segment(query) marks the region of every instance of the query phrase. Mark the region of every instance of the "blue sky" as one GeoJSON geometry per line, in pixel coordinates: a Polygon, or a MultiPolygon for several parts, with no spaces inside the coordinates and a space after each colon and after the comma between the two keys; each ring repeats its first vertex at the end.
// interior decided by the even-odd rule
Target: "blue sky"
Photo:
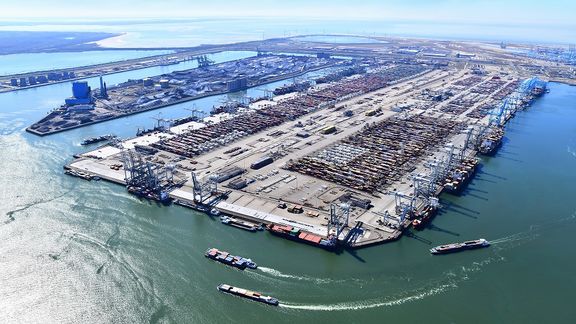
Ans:
{"type": "Polygon", "coordinates": [[[92,1],[70,0],[27,0],[17,1],[1,0],[0,20],[16,20],[28,18],[57,18],[61,17],[92,18],[164,18],[260,16],[269,17],[331,18],[342,19],[366,19],[440,22],[479,23],[512,25],[519,24],[537,26],[575,25],[576,1],[560,0],[537,1],[527,0],[522,1],[514,0],[468,0],[464,1],[458,0],[357,0],[353,1],[335,0],[229,0],[207,1],[175,0],[98,0],[92,1]]]}

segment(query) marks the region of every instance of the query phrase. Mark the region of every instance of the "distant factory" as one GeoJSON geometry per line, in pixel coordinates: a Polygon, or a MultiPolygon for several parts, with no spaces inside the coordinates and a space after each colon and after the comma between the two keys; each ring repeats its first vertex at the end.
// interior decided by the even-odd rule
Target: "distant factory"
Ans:
{"type": "Polygon", "coordinates": [[[46,74],[34,76],[15,78],[10,79],[10,85],[14,87],[23,87],[32,86],[40,84],[46,84],[46,83],[59,81],[73,79],[77,77],[73,71],[65,71],[60,73],[55,72],[51,72],[46,74]]]}

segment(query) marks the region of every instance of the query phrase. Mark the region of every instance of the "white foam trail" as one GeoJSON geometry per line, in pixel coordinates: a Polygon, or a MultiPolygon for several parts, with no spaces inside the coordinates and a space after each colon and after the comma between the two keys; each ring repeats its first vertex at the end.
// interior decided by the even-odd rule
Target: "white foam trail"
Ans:
{"type": "Polygon", "coordinates": [[[572,156],[576,158],[576,150],[572,149],[569,145],[567,148],[567,152],[572,155],[572,156]]]}
{"type": "Polygon", "coordinates": [[[540,232],[544,231],[544,230],[556,227],[558,224],[573,221],[576,217],[576,211],[570,215],[566,217],[554,220],[547,223],[537,224],[531,224],[528,230],[510,235],[502,238],[491,240],[490,241],[491,244],[498,244],[510,242],[526,240],[527,241],[532,240],[540,236],[540,232]]]}
{"type": "Polygon", "coordinates": [[[265,273],[275,277],[282,278],[298,280],[303,281],[309,281],[319,283],[325,283],[334,282],[337,280],[334,280],[326,278],[317,278],[287,274],[281,272],[275,269],[264,267],[258,266],[260,267],[256,268],[265,273]]]}
{"type": "Polygon", "coordinates": [[[455,283],[450,283],[448,284],[444,284],[416,294],[400,298],[387,300],[378,301],[378,300],[370,302],[370,301],[350,303],[340,303],[329,305],[320,305],[298,304],[282,303],[278,306],[285,308],[317,311],[335,311],[358,310],[362,310],[374,308],[395,306],[414,301],[442,293],[450,289],[458,288],[455,283]]]}
{"type": "Polygon", "coordinates": [[[527,232],[522,232],[507,236],[499,239],[489,241],[493,245],[494,245],[511,242],[525,240],[531,240],[535,238],[540,235],[533,233],[532,229],[531,229],[527,232]]]}
{"type": "Polygon", "coordinates": [[[330,304],[320,304],[316,305],[312,304],[301,304],[285,302],[280,304],[281,308],[296,309],[314,311],[339,311],[362,310],[374,308],[398,306],[407,303],[412,302],[443,293],[450,290],[458,288],[458,283],[469,280],[470,274],[482,270],[483,267],[494,262],[504,261],[505,259],[501,257],[488,257],[490,258],[474,262],[468,266],[462,266],[444,273],[444,277],[439,281],[434,281],[430,283],[423,288],[419,288],[396,295],[377,299],[355,302],[349,302],[330,304]]]}
{"type": "MultiPolygon", "coordinates": [[[[295,309],[313,311],[339,311],[362,310],[375,308],[396,306],[430,297],[458,287],[457,283],[469,280],[469,274],[480,271],[484,267],[494,262],[500,262],[505,261],[505,257],[497,255],[484,260],[474,262],[468,266],[461,266],[459,269],[446,272],[444,283],[428,289],[418,289],[411,292],[406,292],[407,296],[393,296],[386,298],[354,302],[350,302],[330,304],[301,304],[286,302],[278,306],[289,309],[295,309]]],[[[497,244],[525,240],[532,240],[540,235],[538,232],[560,223],[576,219],[576,211],[569,216],[551,222],[538,225],[534,224],[530,226],[528,231],[517,233],[498,239],[490,241],[493,244],[497,244]]],[[[282,273],[274,269],[262,268],[264,272],[277,276],[287,278],[303,280],[314,279],[312,278],[295,276],[282,273]]]]}

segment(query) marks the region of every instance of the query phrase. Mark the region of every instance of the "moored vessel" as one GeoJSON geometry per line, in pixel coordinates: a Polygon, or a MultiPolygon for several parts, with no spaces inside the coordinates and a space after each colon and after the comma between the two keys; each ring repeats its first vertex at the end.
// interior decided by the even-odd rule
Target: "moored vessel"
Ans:
{"type": "Polygon", "coordinates": [[[81,145],[88,145],[105,141],[115,138],[115,136],[111,134],[106,134],[108,135],[103,135],[101,136],[88,138],[84,139],[81,143],[81,145]]]}
{"type": "Polygon", "coordinates": [[[497,127],[491,129],[487,135],[482,140],[478,148],[479,153],[490,156],[490,155],[494,155],[497,149],[501,145],[504,135],[504,131],[501,127],[497,127]]]}
{"type": "Polygon", "coordinates": [[[271,234],[285,238],[291,240],[308,244],[315,246],[320,247],[330,250],[336,248],[336,239],[334,238],[325,239],[320,236],[302,231],[299,229],[288,225],[268,224],[266,227],[271,234]]]}
{"type": "Polygon", "coordinates": [[[418,230],[422,230],[431,220],[436,214],[438,210],[438,207],[434,205],[429,205],[425,207],[419,212],[417,217],[412,221],[412,225],[414,229],[418,230]]]}
{"type": "Polygon", "coordinates": [[[220,217],[221,222],[224,224],[228,225],[245,230],[252,232],[255,232],[263,229],[262,226],[257,224],[224,215],[220,217]]]}
{"type": "Polygon", "coordinates": [[[443,187],[444,191],[456,195],[460,194],[466,185],[472,178],[476,170],[478,163],[478,159],[474,158],[463,160],[461,164],[450,172],[445,180],[443,187]]]}

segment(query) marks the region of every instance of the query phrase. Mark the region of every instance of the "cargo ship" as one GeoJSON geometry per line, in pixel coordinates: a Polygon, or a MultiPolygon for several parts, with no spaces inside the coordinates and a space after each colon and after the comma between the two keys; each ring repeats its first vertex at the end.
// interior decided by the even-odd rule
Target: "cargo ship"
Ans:
{"type": "Polygon", "coordinates": [[[438,208],[431,205],[429,205],[423,208],[423,209],[412,222],[412,225],[414,229],[418,230],[422,230],[430,221],[436,214],[438,210],[438,208]]]}
{"type": "Polygon", "coordinates": [[[269,232],[274,235],[298,242],[300,242],[315,246],[324,248],[330,250],[336,248],[336,239],[334,238],[325,239],[320,236],[313,234],[301,231],[300,229],[287,225],[268,224],[266,227],[269,232]]]}
{"type": "Polygon", "coordinates": [[[475,249],[482,248],[490,246],[490,242],[482,238],[481,239],[463,242],[464,243],[455,243],[444,245],[438,246],[430,249],[430,254],[444,254],[462,251],[465,250],[475,249]]]}
{"type": "Polygon", "coordinates": [[[460,165],[450,172],[443,185],[444,191],[456,195],[460,194],[466,185],[472,178],[476,170],[479,161],[475,158],[465,159],[460,165]]]}
{"type": "Polygon", "coordinates": [[[221,216],[220,219],[222,223],[228,225],[245,230],[252,232],[255,232],[259,230],[263,230],[262,225],[260,225],[245,221],[233,217],[225,216],[221,216]]]}
{"type": "Polygon", "coordinates": [[[205,253],[205,257],[230,266],[243,270],[247,268],[253,269],[257,269],[257,264],[250,259],[245,258],[231,255],[227,252],[219,250],[215,248],[209,248],[205,253]]]}
{"type": "Polygon", "coordinates": [[[490,130],[488,135],[483,138],[481,143],[478,149],[481,154],[488,155],[493,155],[496,151],[497,148],[501,145],[504,134],[504,129],[497,127],[490,130]]]}
{"type": "Polygon", "coordinates": [[[227,293],[238,296],[244,298],[274,306],[278,306],[280,302],[276,298],[268,296],[264,296],[257,292],[250,291],[245,289],[232,286],[225,284],[221,284],[216,288],[222,292],[227,293]]]}
{"type": "Polygon", "coordinates": [[[81,145],[88,145],[105,141],[115,138],[115,136],[111,134],[106,134],[108,135],[103,135],[101,136],[88,138],[84,139],[81,143],[81,145]]]}

